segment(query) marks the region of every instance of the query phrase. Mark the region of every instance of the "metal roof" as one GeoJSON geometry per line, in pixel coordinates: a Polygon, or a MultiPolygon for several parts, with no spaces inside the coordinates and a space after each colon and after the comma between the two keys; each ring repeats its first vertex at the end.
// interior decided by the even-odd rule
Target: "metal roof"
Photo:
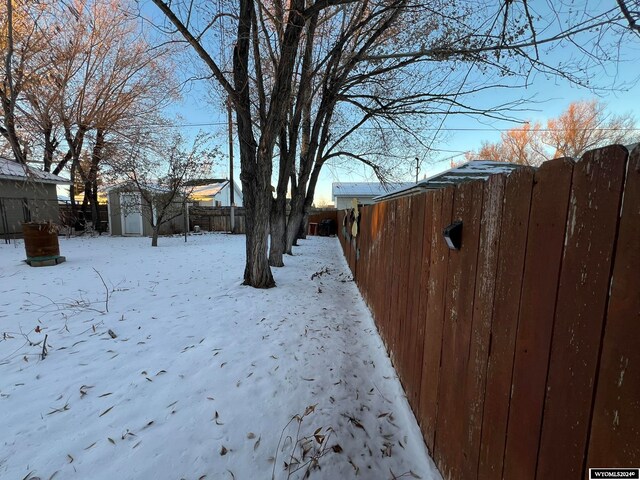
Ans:
{"type": "Polygon", "coordinates": [[[6,180],[23,181],[33,181],[38,183],[61,184],[71,185],[71,181],[50,173],[35,169],[4,157],[0,157],[0,179],[6,180]]]}
{"type": "Polygon", "coordinates": [[[434,190],[461,183],[477,180],[486,180],[489,176],[497,174],[508,174],[519,168],[523,168],[523,165],[495,161],[481,160],[475,160],[445,171],[401,189],[382,195],[378,196],[373,200],[380,201],[415,194],[430,190],[434,190]]]}
{"type": "Polygon", "coordinates": [[[379,182],[334,182],[332,185],[332,197],[374,197],[386,194],[394,191],[415,184],[405,183],[391,183],[383,184],[379,182]]]}

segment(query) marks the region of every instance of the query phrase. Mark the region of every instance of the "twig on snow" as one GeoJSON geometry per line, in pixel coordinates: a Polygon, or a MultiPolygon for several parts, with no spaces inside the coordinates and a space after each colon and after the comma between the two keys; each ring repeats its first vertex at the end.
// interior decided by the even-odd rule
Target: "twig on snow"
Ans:
{"type": "Polygon", "coordinates": [[[109,290],[102,276],[99,271],[94,268],[93,267],[94,272],[98,275],[105,289],[106,294],[105,303],[105,308],[106,312],[109,312],[108,304],[109,300],[109,290]]]}

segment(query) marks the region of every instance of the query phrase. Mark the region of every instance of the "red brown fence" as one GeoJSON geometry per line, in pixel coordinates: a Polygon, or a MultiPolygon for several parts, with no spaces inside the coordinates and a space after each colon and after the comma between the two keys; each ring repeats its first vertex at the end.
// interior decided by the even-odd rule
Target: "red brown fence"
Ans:
{"type": "Polygon", "coordinates": [[[628,155],[625,148],[613,146],[587,153],[579,162],[558,158],[535,170],[524,167],[507,176],[501,175],[360,208],[357,237],[352,235],[354,212],[339,212],[339,237],[354,278],[369,305],[419,423],[428,448],[445,479],[585,479],[589,467],[640,467],[640,147],[628,155]],[[464,222],[461,249],[448,250],[442,230],[456,219],[464,222]]]}

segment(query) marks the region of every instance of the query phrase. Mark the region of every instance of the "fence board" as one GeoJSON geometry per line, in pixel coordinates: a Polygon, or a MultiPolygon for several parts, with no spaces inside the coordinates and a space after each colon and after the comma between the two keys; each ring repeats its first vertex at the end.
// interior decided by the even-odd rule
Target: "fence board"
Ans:
{"type": "Polygon", "coordinates": [[[420,410],[418,415],[421,428],[428,448],[433,456],[434,452],[437,412],[438,387],[440,376],[440,361],[444,312],[444,303],[446,287],[447,266],[449,251],[442,236],[443,229],[451,223],[453,204],[453,188],[449,187],[433,193],[433,202],[431,232],[430,236],[431,246],[431,256],[430,273],[428,283],[428,294],[429,300],[426,311],[425,322],[424,347],[420,394],[420,410]]]}
{"type": "Polygon", "coordinates": [[[371,233],[370,236],[370,251],[367,282],[368,286],[367,290],[369,306],[372,305],[372,312],[378,324],[379,305],[378,290],[380,286],[378,282],[382,282],[382,273],[379,268],[380,256],[383,251],[382,240],[383,236],[382,227],[382,220],[386,204],[375,204],[372,211],[369,228],[371,233]]]}
{"type": "MultiPolygon", "coordinates": [[[[444,318],[440,374],[443,379],[459,379],[464,377],[467,370],[472,320],[474,292],[475,286],[483,190],[483,182],[469,182],[456,187],[452,220],[463,220],[462,242],[460,251],[449,251],[447,274],[447,289],[445,299],[445,314],[444,318]]],[[[445,478],[460,478],[462,467],[464,462],[462,444],[465,438],[464,417],[460,413],[464,408],[465,397],[461,388],[462,383],[448,381],[440,383],[438,391],[438,404],[435,443],[435,459],[442,473],[445,478]]]]}
{"type": "Polygon", "coordinates": [[[514,352],[518,310],[521,288],[533,178],[533,170],[523,168],[514,172],[506,179],[502,220],[502,229],[499,246],[499,255],[494,300],[482,424],[481,445],[478,478],[485,479],[501,478],[505,443],[514,352]]]}
{"type": "MultiPolygon", "coordinates": [[[[383,317],[382,321],[384,330],[383,338],[388,350],[390,350],[390,344],[392,333],[390,325],[391,317],[392,294],[395,277],[397,270],[397,265],[394,258],[397,238],[394,234],[395,228],[397,201],[390,201],[387,213],[387,220],[385,223],[386,249],[386,254],[383,258],[385,269],[385,285],[387,293],[384,303],[383,310],[383,317]]],[[[391,352],[389,351],[390,358],[393,358],[391,352]]]]}
{"type": "Polygon", "coordinates": [[[536,172],[532,196],[527,245],[516,345],[504,464],[504,478],[535,478],[535,471],[550,347],[564,238],[573,166],[573,161],[566,159],[558,159],[546,163],[536,172]]]}
{"type": "Polygon", "coordinates": [[[422,360],[422,348],[418,346],[418,338],[423,338],[424,329],[420,324],[419,310],[421,291],[421,281],[422,267],[425,257],[423,246],[425,235],[424,231],[426,195],[413,196],[411,215],[411,234],[409,246],[409,251],[411,256],[409,266],[409,295],[407,305],[407,328],[403,334],[408,342],[405,356],[403,362],[406,366],[407,379],[405,388],[408,400],[415,412],[419,406],[420,375],[422,360]]]}
{"type": "Polygon", "coordinates": [[[396,354],[396,367],[403,385],[406,389],[407,384],[405,359],[408,341],[406,334],[408,318],[407,315],[407,309],[409,285],[409,264],[411,256],[411,251],[407,248],[410,244],[410,235],[411,215],[412,197],[399,198],[399,212],[398,221],[395,234],[399,236],[400,242],[395,251],[396,262],[398,263],[399,271],[397,279],[398,283],[397,303],[393,309],[397,319],[394,323],[395,327],[393,343],[392,347],[396,354]]]}
{"type": "Polygon", "coordinates": [[[355,253],[355,269],[356,267],[355,278],[359,280],[357,283],[365,288],[367,279],[365,274],[366,266],[367,249],[369,248],[369,244],[367,240],[366,225],[368,218],[368,207],[362,206],[359,210],[360,219],[358,227],[358,234],[355,240],[355,245],[354,249],[355,253]]]}
{"type": "Polygon", "coordinates": [[[463,450],[462,478],[476,478],[478,468],[487,365],[489,350],[489,344],[498,258],[498,250],[501,226],[505,179],[504,175],[494,175],[488,179],[484,187],[482,207],[482,217],[480,229],[479,250],[476,271],[476,284],[473,302],[473,313],[469,351],[469,363],[463,379],[465,401],[461,416],[464,416],[466,434],[459,446],[463,450]]]}
{"type": "Polygon", "coordinates": [[[640,146],[630,154],[625,185],[621,218],[619,227],[606,323],[593,417],[587,467],[615,466],[620,467],[638,467],[640,463],[640,349],[637,344],[640,337],[640,296],[638,292],[640,265],[640,146]]]}
{"type": "Polygon", "coordinates": [[[625,148],[614,146],[587,153],[574,167],[567,229],[552,343],[537,474],[538,478],[578,478],[582,475],[595,377],[610,277],[612,252],[615,239],[627,153],[625,148]]]}
{"type": "Polygon", "coordinates": [[[392,233],[394,240],[394,247],[392,255],[393,266],[392,291],[392,297],[390,305],[389,320],[389,348],[391,352],[391,358],[395,368],[399,371],[397,358],[398,356],[398,351],[396,347],[400,320],[398,309],[398,302],[400,295],[402,270],[400,253],[404,248],[404,232],[401,226],[404,215],[404,198],[393,201],[396,205],[392,233]]]}

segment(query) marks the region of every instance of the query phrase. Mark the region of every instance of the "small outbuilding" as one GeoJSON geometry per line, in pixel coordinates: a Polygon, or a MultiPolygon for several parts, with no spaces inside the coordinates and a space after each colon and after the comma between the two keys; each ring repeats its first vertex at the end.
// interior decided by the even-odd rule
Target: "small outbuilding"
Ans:
{"type": "Polygon", "coordinates": [[[59,176],[30,167],[0,156],[0,235],[7,237],[22,233],[22,222],[45,222],[60,223],[60,214],[57,195],[57,185],[70,185],[71,182],[59,176]]]}
{"type": "MultiPolygon", "coordinates": [[[[136,186],[130,182],[126,182],[106,189],[109,222],[109,234],[119,236],[152,236],[153,230],[151,220],[157,213],[155,206],[151,205],[140,193],[136,186]]],[[[185,223],[185,213],[184,202],[179,198],[174,201],[171,207],[170,219],[161,225],[159,233],[163,235],[183,233],[188,222],[188,210],[186,214],[187,218],[185,223]]],[[[157,187],[149,185],[148,189],[157,189],[157,187]]]]}

